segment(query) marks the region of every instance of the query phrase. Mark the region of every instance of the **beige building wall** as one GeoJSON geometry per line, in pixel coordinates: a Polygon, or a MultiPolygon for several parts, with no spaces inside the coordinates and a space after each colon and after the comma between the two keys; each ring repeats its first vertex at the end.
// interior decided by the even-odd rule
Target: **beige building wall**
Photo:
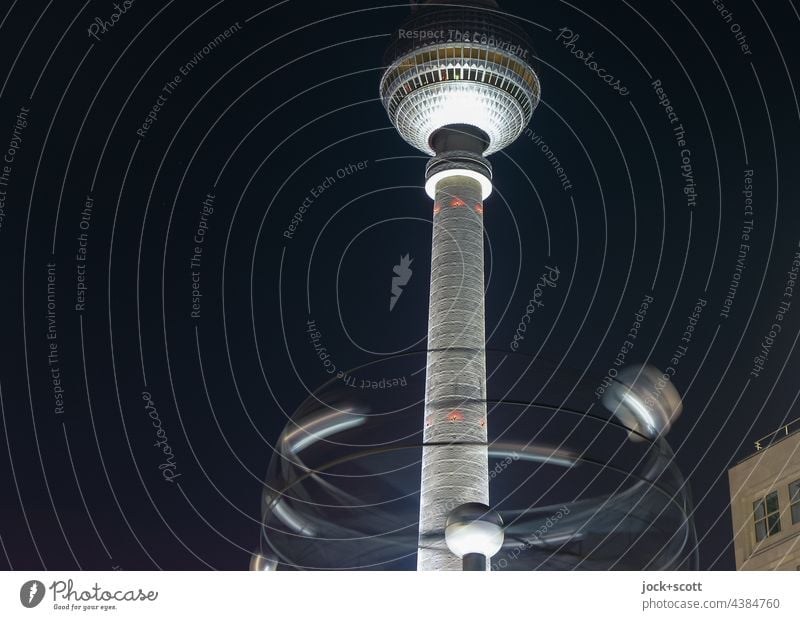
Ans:
{"type": "Polygon", "coordinates": [[[790,499],[790,485],[800,479],[800,431],[773,440],[769,446],[755,452],[728,471],[736,564],[737,570],[800,570],[800,528],[799,509],[795,508],[794,523],[790,499]],[[756,516],[753,504],[773,492],[777,492],[780,523],[780,531],[767,536],[758,543],[756,534],[756,516]]]}

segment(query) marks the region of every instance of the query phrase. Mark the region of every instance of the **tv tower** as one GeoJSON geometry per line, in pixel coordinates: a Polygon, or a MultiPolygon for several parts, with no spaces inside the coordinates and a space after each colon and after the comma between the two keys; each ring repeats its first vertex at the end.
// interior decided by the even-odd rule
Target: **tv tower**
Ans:
{"type": "Polygon", "coordinates": [[[485,527],[477,527],[473,550],[464,545],[464,563],[437,533],[450,527],[454,510],[466,506],[460,513],[477,515],[475,506],[489,505],[488,448],[487,444],[483,221],[484,203],[492,191],[492,166],[485,157],[504,148],[516,139],[528,123],[540,97],[540,84],[530,58],[532,54],[525,32],[501,12],[494,0],[440,3],[428,2],[413,3],[412,16],[396,33],[389,48],[380,87],[382,101],[395,128],[408,143],[432,157],[427,163],[425,190],[433,201],[433,225],[420,509],[418,570],[461,570],[469,559],[481,569],[494,544],[492,518],[483,519],[485,527]]]}
{"type": "Polygon", "coordinates": [[[578,374],[543,360],[485,350],[483,204],[492,191],[492,168],[486,157],[513,142],[526,127],[540,98],[540,87],[526,33],[491,0],[414,2],[410,19],[396,32],[387,52],[379,94],[394,126],[406,141],[428,155],[425,188],[434,205],[427,351],[384,356],[348,370],[345,376],[402,377],[402,386],[384,390],[359,390],[334,376],[308,396],[295,411],[275,445],[262,492],[262,525],[259,547],[252,557],[252,570],[407,570],[415,557],[417,570],[654,570],[696,569],[699,564],[690,491],[665,436],[683,409],[680,395],[664,373],[641,363],[628,366],[608,381],[589,367],[578,374]],[[557,476],[558,484],[542,495],[533,478],[557,476]],[[505,460],[501,484],[489,472],[505,460]],[[592,409],[600,382],[605,386],[601,406],[592,409]],[[419,463],[422,450],[421,482],[409,475],[419,463]],[[487,424],[487,402],[491,403],[491,429],[487,424]],[[487,390],[487,370],[494,380],[487,390]]]}

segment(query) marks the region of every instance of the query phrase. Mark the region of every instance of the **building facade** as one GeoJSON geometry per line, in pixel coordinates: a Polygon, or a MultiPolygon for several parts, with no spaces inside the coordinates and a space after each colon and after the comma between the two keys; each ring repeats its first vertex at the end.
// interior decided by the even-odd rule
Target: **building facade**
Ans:
{"type": "Polygon", "coordinates": [[[755,452],[730,469],[728,473],[730,491],[736,565],[737,570],[800,570],[800,420],[797,420],[756,443],[755,452]]]}

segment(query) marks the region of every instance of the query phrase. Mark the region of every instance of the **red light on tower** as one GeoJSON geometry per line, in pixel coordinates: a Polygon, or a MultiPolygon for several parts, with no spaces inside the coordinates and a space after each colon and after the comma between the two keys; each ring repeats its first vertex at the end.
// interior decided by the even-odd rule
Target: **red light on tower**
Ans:
{"type": "Polygon", "coordinates": [[[447,420],[451,422],[462,421],[464,420],[464,416],[462,412],[455,410],[456,411],[452,411],[447,417],[447,420]]]}

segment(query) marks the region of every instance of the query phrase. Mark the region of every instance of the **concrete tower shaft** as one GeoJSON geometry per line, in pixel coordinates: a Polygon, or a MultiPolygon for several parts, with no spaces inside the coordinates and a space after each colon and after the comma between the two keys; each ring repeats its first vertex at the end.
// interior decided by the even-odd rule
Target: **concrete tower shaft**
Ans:
{"type": "Polygon", "coordinates": [[[528,37],[518,22],[498,9],[495,0],[459,0],[443,5],[427,1],[415,3],[412,15],[396,32],[386,52],[386,69],[380,81],[380,96],[391,121],[405,141],[433,157],[426,168],[426,191],[434,200],[433,237],[422,468],[418,570],[462,570],[462,560],[447,548],[444,534],[448,514],[463,505],[488,505],[489,493],[486,399],[483,226],[483,201],[491,191],[491,167],[485,157],[511,144],[524,130],[540,98],[540,86],[528,37]]]}
{"type": "Polygon", "coordinates": [[[419,570],[461,570],[461,560],[449,551],[441,537],[448,514],[459,505],[475,502],[485,504],[489,502],[486,414],[485,321],[484,304],[483,189],[480,180],[455,172],[436,182],[434,208],[429,312],[424,441],[421,489],[419,570]]]}

